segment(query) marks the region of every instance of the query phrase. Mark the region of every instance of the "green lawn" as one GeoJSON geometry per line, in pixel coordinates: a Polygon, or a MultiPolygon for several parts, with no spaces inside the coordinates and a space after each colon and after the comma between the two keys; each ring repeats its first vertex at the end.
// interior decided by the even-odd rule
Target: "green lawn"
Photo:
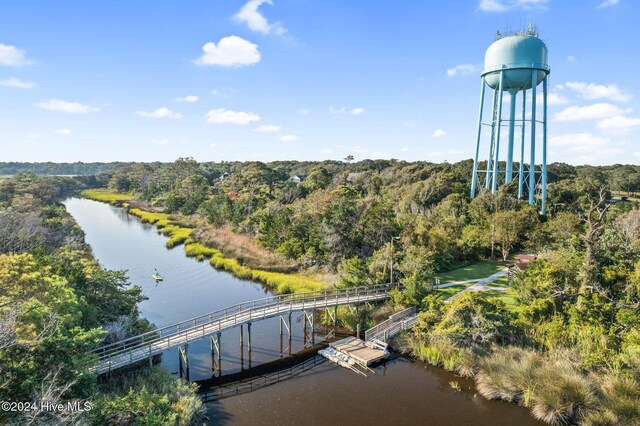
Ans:
{"type": "Polygon", "coordinates": [[[504,292],[496,290],[487,290],[479,293],[485,297],[490,298],[495,298],[500,300],[504,302],[508,310],[512,312],[516,313],[520,310],[520,305],[517,301],[515,297],[515,291],[509,288],[504,292]]]}
{"type": "Polygon", "coordinates": [[[448,272],[437,273],[435,277],[440,278],[440,283],[443,284],[456,281],[464,281],[474,279],[480,279],[485,278],[503,269],[509,262],[493,261],[481,261],[458,268],[448,272]]]}
{"type": "Polygon", "coordinates": [[[469,287],[473,283],[468,283],[466,284],[459,284],[449,287],[435,290],[435,294],[439,297],[440,300],[446,300],[463,290],[469,287]]]}
{"type": "Polygon", "coordinates": [[[508,276],[509,275],[506,275],[487,285],[491,287],[496,287],[507,288],[509,287],[508,276]]]}

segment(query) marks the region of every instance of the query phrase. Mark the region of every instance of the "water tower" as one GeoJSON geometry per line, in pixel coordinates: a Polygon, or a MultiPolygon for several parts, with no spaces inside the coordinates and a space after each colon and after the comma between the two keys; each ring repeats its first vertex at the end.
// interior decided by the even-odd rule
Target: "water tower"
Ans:
{"type": "Polygon", "coordinates": [[[510,184],[517,175],[518,183],[518,197],[522,199],[526,195],[530,204],[539,204],[543,215],[546,214],[547,180],[546,153],[547,149],[547,88],[550,69],[547,63],[548,52],[545,43],[539,38],[535,27],[530,25],[526,30],[504,35],[498,33],[496,41],[490,45],[485,54],[485,62],[482,78],[479,114],[471,190],[472,199],[478,192],[478,185],[483,185],[485,190],[495,193],[499,184],[510,184]],[[487,86],[493,90],[491,118],[489,122],[483,122],[485,90],[487,86]],[[542,128],[541,165],[536,167],[536,130],[539,124],[542,128]],[[514,170],[514,159],[515,126],[520,127],[519,162],[514,170]],[[537,87],[542,81],[542,120],[538,120],[537,101],[537,87]],[[509,92],[509,118],[503,118],[503,94],[509,92]],[[502,127],[508,127],[508,137],[506,149],[501,149],[502,127]],[[479,167],[480,150],[487,153],[486,166],[479,167]],[[519,96],[521,100],[521,112],[516,119],[516,105],[519,96]],[[527,114],[527,91],[530,91],[529,102],[530,110],[527,114]],[[525,152],[528,152],[528,165],[525,164],[525,152]],[[488,141],[483,141],[485,133],[490,135],[488,141]]]}

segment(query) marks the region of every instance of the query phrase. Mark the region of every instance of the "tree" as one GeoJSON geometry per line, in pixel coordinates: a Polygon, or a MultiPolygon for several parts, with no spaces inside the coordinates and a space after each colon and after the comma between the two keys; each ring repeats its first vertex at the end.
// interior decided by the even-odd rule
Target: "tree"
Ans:
{"type": "Polygon", "coordinates": [[[589,290],[594,290],[598,286],[597,282],[598,266],[595,254],[595,246],[600,235],[604,229],[606,214],[612,204],[606,203],[607,197],[603,187],[599,193],[598,200],[590,199],[590,204],[586,212],[583,217],[583,220],[587,226],[582,237],[585,244],[585,254],[582,272],[582,282],[581,293],[585,293],[589,290]]]}

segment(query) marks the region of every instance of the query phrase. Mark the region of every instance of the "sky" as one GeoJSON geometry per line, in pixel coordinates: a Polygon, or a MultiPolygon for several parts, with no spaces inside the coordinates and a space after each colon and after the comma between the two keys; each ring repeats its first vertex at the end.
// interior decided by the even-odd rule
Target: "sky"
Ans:
{"type": "Polygon", "coordinates": [[[455,1],[389,0],[94,0],[3,0],[0,16],[0,161],[59,162],[90,161],[169,161],[188,156],[200,161],[304,160],[390,158],[412,161],[452,162],[474,157],[481,79],[485,50],[495,39],[497,33],[522,29],[534,22],[549,51],[548,161],[595,165],[640,163],[640,66],[638,22],[640,2],[629,0],[463,0],[455,1]]]}

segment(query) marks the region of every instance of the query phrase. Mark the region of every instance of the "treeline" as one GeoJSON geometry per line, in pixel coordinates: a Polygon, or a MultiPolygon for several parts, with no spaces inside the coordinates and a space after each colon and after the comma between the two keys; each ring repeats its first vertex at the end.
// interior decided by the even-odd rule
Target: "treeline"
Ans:
{"type": "MultiPolygon", "coordinates": [[[[546,243],[537,225],[546,222],[528,204],[507,195],[515,192],[508,187],[503,196],[468,199],[472,161],[447,164],[390,160],[367,160],[355,163],[333,161],[315,162],[282,161],[269,163],[198,163],[186,157],[170,164],[136,164],[121,166],[110,177],[108,187],[116,192],[135,192],[152,207],[169,213],[200,214],[216,227],[230,226],[238,232],[256,237],[260,244],[306,267],[335,271],[347,260],[356,258],[383,265],[382,258],[391,256],[390,242],[397,236],[404,251],[425,259],[437,270],[445,270],[457,263],[501,253],[506,257],[515,249],[539,248],[546,243]]],[[[635,166],[579,167],[558,163],[549,166],[550,187],[548,205],[553,217],[562,212],[577,213],[579,198],[589,195],[596,197],[599,189],[633,192],[640,189],[640,168],[635,166]]],[[[386,279],[377,271],[370,271],[379,279],[386,279]]]]}
{"type": "Polygon", "coordinates": [[[109,163],[94,162],[90,163],[79,162],[69,163],[39,162],[35,163],[21,162],[0,162],[0,175],[14,175],[20,173],[32,173],[40,175],[60,175],[77,176],[98,175],[104,173],[108,173],[125,164],[132,164],[119,162],[109,163]]]}
{"type": "Polygon", "coordinates": [[[101,344],[153,329],[151,325],[139,315],[137,304],[144,299],[139,287],[131,286],[124,272],[104,270],[93,257],[90,248],[84,242],[84,234],[59,201],[85,187],[88,179],[37,176],[33,174],[20,174],[13,178],[0,180],[0,400],[19,402],[45,401],[54,405],[74,401],[90,404],[90,411],[48,411],[37,405],[21,410],[0,412],[0,424],[186,424],[201,412],[201,405],[193,387],[183,384],[159,368],[138,372],[99,384],[95,373],[90,368],[97,361],[90,351],[101,344]]]}

